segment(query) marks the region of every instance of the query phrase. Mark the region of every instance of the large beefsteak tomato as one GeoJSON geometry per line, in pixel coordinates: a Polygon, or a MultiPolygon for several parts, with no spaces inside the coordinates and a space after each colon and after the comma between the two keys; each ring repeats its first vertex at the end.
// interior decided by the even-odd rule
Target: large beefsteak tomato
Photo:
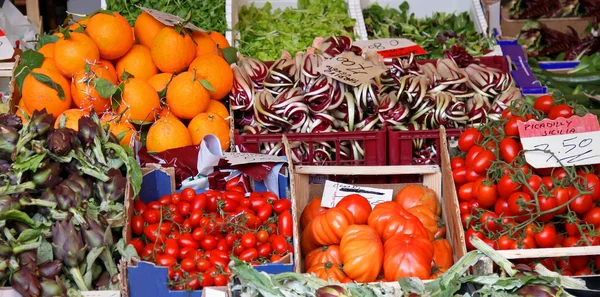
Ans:
{"type": "Polygon", "coordinates": [[[311,200],[306,206],[303,211],[300,218],[300,224],[302,229],[305,229],[308,224],[314,217],[328,209],[321,207],[321,200],[323,200],[319,197],[316,197],[311,200]]]}
{"type": "Polygon", "coordinates": [[[372,210],[371,204],[369,202],[365,197],[357,194],[351,194],[341,199],[335,206],[339,208],[344,208],[350,211],[354,218],[354,223],[359,225],[363,225],[367,223],[368,217],[372,210]]]}
{"type": "Polygon", "coordinates": [[[429,208],[423,205],[421,205],[408,209],[407,211],[417,217],[423,225],[432,235],[429,239],[433,239],[433,237],[439,229],[439,217],[434,214],[429,208]]]}
{"type": "Polygon", "coordinates": [[[305,233],[309,233],[312,238],[313,242],[319,246],[330,245],[339,245],[342,237],[348,227],[354,224],[354,219],[351,212],[345,209],[335,207],[329,209],[322,213],[316,216],[303,232],[303,238],[305,233]]]}
{"type": "Polygon", "coordinates": [[[374,228],[384,243],[391,237],[397,234],[404,234],[411,235],[415,237],[421,237],[429,239],[431,235],[430,233],[423,225],[416,216],[412,215],[396,202],[390,201],[376,205],[368,218],[368,225],[374,228]]]}
{"type": "Polygon", "coordinates": [[[398,234],[388,239],[384,245],[384,263],[383,267],[384,275],[386,281],[396,281],[400,278],[409,277],[417,277],[423,280],[431,278],[431,264],[433,260],[434,252],[433,244],[425,238],[419,237],[412,237],[408,235],[398,234]]]}
{"type": "Polygon", "coordinates": [[[330,262],[318,264],[312,267],[305,272],[309,273],[314,273],[317,277],[327,281],[334,281],[341,282],[346,276],[342,269],[341,269],[339,265],[335,265],[330,262]]]}
{"type": "Polygon", "coordinates": [[[449,242],[445,239],[440,239],[432,242],[434,250],[433,261],[432,265],[438,270],[446,271],[448,269],[454,264],[453,259],[453,253],[452,248],[449,242]]]}
{"type": "Polygon", "coordinates": [[[437,197],[437,194],[432,190],[425,186],[417,184],[409,184],[400,190],[395,197],[394,201],[401,205],[405,209],[409,209],[413,207],[421,205],[425,206],[429,208],[433,211],[435,215],[440,216],[441,214],[441,206],[437,197]]]}
{"type": "Polygon", "coordinates": [[[318,264],[330,262],[335,265],[339,265],[342,264],[341,258],[340,247],[337,245],[330,245],[328,246],[324,246],[313,250],[307,254],[304,260],[304,264],[305,270],[309,270],[313,266],[318,264]]]}
{"type": "Polygon", "coordinates": [[[342,238],[340,245],[340,250],[342,258],[343,269],[347,276],[361,283],[366,282],[372,282],[376,280],[381,270],[383,258],[383,248],[382,243],[376,231],[372,227],[364,225],[351,225],[346,231],[342,238]]]}

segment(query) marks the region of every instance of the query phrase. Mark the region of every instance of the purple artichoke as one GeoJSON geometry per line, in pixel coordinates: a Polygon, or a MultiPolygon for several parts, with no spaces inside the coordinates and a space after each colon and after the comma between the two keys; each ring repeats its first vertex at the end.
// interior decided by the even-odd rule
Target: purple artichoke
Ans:
{"type": "Polygon", "coordinates": [[[61,271],[63,265],[62,264],[59,260],[53,260],[55,261],[51,261],[40,264],[37,268],[37,272],[40,277],[47,279],[53,279],[57,276],[58,276],[61,271]]]}
{"type": "Polygon", "coordinates": [[[53,279],[46,279],[42,280],[41,285],[42,294],[41,297],[67,296],[67,289],[60,279],[56,278],[55,280],[53,279]]]}
{"type": "Polygon", "coordinates": [[[20,267],[20,269],[13,273],[11,277],[10,282],[11,286],[24,297],[36,297],[41,296],[41,285],[38,279],[33,270],[26,266],[24,267],[20,267]]]}
{"type": "Polygon", "coordinates": [[[98,180],[95,184],[96,196],[99,199],[103,201],[116,201],[124,197],[127,180],[123,175],[119,169],[112,168],[106,174],[109,178],[108,182],[103,182],[98,180]]]}
{"type": "Polygon", "coordinates": [[[43,168],[36,171],[32,178],[32,180],[36,186],[40,189],[48,188],[52,188],[56,186],[64,180],[61,176],[62,170],[61,164],[56,162],[51,162],[43,168]]]}
{"type": "Polygon", "coordinates": [[[87,216],[86,220],[88,224],[88,228],[86,229],[82,228],[82,235],[84,241],[87,246],[91,248],[95,247],[110,246],[114,244],[114,241],[112,236],[112,232],[111,228],[106,228],[103,226],[93,218],[89,216],[87,216]]]}
{"type": "Polygon", "coordinates": [[[49,150],[57,155],[61,156],[65,156],[70,152],[75,141],[75,131],[69,128],[59,128],[49,133],[47,139],[47,146],[49,150]]]}
{"type": "Polygon", "coordinates": [[[53,252],[56,258],[62,262],[67,267],[72,268],[77,267],[79,263],[83,260],[87,247],[83,243],[80,233],[75,230],[75,228],[70,220],[61,220],[63,221],[58,221],[51,227],[53,243],[52,241],[53,252]]]}
{"type": "Polygon", "coordinates": [[[0,125],[4,125],[12,128],[18,130],[22,128],[22,121],[20,117],[15,114],[0,114],[0,125]]]}
{"type": "Polygon", "coordinates": [[[77,136],[82,145],[86,147],[90,145],[94,142],[95,137],[100,134],[98,124],[88,116],[84,116],[79,119],[78,124],[78,129],[77,136]]]}

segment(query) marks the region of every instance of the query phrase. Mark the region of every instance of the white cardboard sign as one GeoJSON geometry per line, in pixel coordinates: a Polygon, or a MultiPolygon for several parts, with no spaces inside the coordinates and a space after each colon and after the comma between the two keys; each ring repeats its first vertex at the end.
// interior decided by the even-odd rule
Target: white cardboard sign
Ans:
{"type": "Polygon", "coordinates": [[[317,70],[327,76],[339,81],[353,86],[357,86],[363,83],[367,83],[371,79],[387,71],[387,69],[381,66],[376,65],[369,61],[365,60],[362,56],[358,56],[352,52],[345,52],[331,59],[325,61],[317,70]]]}
{"type": "Polygon", "coordinates": [[[4,60],[12,58],[14,54],[14,49],[10,41],[2,30],[0,30],[0,60],[4,60]]]}
{"type": "Polygon", "coordinates": [[[365,40],[355,41],[353,44],[359,47],[365,51],[370,50],[374,50],[376,51],[385,58],[392,58],[396,57],[409,56],[411,53],[415,55],[419,55],[426,54],[425,50],[414,42],[408,39],[400,38],[385,38],[383,39],[365,40]]]}
{"type": "Polygon", "coordinates": [[[322,197],[321,206],[329,208],[335,207],[340,200],[349,195],[354,194],[358,194],[366,198],[373,208],[377,204],[393,200],[393,189],[382,189],[366,187],[361,187],[353,185],[335,182],[326,180],[322,197]]]}
{"type": "Polygon", "coordinates": [[[283,163],[287,161],[279,156],[268,155],[264,154],[246,153],[232,152],[224,152],[223,157],[227,160],[229,164],[234,165],[246,164],[253,163],[266,163],[270,162],[279,163],[283,163]]]}

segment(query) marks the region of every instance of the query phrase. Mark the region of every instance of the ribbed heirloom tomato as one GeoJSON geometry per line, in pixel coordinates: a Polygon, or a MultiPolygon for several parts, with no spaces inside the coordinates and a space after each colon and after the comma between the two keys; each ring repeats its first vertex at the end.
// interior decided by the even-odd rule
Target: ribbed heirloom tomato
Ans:
{"type": "Polygon", "coordinates": [[[419,237],[412,237],[408,235],[399,234],[392,237],[384,243],[383,273],[386,281],[396,281],[400,278],[409,277],[417,277],[421,279],[429,279],[431,275],[431,265],[434,254],[434,248],[432,243],[427,239],[419,237]]]}
{"type": "Polygon", "coordinates": [[[381,203],[375,206],[368,219],[368,225],[374,228],[384,243],[391,237],[397,234],[403,234],[430,239],[432,236],[418,219],[418,218],[408,212],[398,204],[392,201],[381,203]]]}
{"type": "Polygon", "coordinates": [[[342,238],[340,245],[340,250],[342,258],[343,268],[346,275],[359,282],[372,282],[376,280],[381,270],[383,258],[383,247],[380,239],[375,230],[371,227],[364,225],[352,225],[346,231],[342,238]]]}
{"type": "Polygon", "coordinates": [[[312,251],[307,254],[304,260],[305,270],[308,270],[309,268],[318,264],[330,262],[335,265],[339,265],[342,264],[340,249],[339,245],[331,245],[327,246],[323,246],[312,251]]]}
{"type": "Polygon", "coordinates": [[[336,207],[348,209],[352,214],[354,219],[354,223],[359,225],[362,224],[366,224],[368,217],[372,210],[372,208],[368,200],[363,196],[357,194],[354,194],[343,197],[336,205],[336,207]]]}

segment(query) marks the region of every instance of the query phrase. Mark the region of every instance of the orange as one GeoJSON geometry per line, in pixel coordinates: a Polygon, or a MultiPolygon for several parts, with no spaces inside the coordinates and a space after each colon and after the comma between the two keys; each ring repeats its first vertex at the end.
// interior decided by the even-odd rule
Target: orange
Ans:
{"type": "Polygon", "coordinates": [[[111,108],[111,99],[100,96],[95,86],[95,78],[103,78],[116,85],[116,77],[106,65],[99,63],[94,65],[90,65],[90,72],[81,71],[74,75],[71,84],[71,88],[73,100],[76,106],[82,109],[87,109],[85,110],[94,109],[99,115],[111,108]]]}
{"type": "Polygon", "coordinates": [[[134,33],[139,43],[149,48],[152,46],[153,40],[160,30],[167,26],[157,20],[149,14],[143,11],[137,18],[134,27],[134,33]]]}
{"type": "MultiPolygon", "coordinates": [[[[131,123],[127,122],[124,118],[115,114],[111,112],[107,112],[102,116],[101,121],[103,125],[108,124],[109,126],[109,131],[117,137],[122,137],[119,144],[129,146],[131,142],[131,139],[136,131],[135,127],[131,123]]],[[[139,137],[136,133],[136,140],[139,140],[139,137]]]]}
{"type": "Polygon", "coordinates": [[[93,63],[99,59],[99,52],[98,48],[92,39],[83,33],[71,32],[69,38],[66,39],[62,38],[55,43],[54,55],[53,55],[57,67],[63,76],[70,77],[81,69],[83,69],[86,63],[93,63]]]}
{"type": "Polygon", "coordinates": [[[48,43],[40,48],[38,51],[39,53],[43,54],[45,58],[52,58],[54,57],[54,53],[55,43],[48,43]]]}
{"type": "Polygon", "coordinates": [[[122,100],[117,110],[117,114],[124,114],[125,118],[126,119],[135,123],[151,122],[154,121],[155,115],[160,109],[160,101],[157,93],[151,85],[142,79],[134,78],[129,78],[124,84],[122,95],[122,100]]]}
{"type": "Polygon", "coordinates": [[[222,149],[225,150],[229,147],[230,139],[228,122],[218,115],[210,113],[200,113],[189,122],[188,129],[194,145],[200,144],[205,135],[211,134],[215,135],[220,141],[222,149]]]}
{"type": "Polygon", "coordinates": [[[90,18],[88,17],[84,18],[82,18],[78,20],[74,23],[69,26],[69,30],[74,31],[81,27],[82,27],[84,30],[87,25],[89,21],[90,18]]]}
{"type": "Polygon", "coordinates": [[[104,68],[106,75],[110,78],[109,80],[114,83],[118,82],[118,79],[116,70],[112,63],[110,61],[101,59],[97,64],[96,62],[97,66],[104,68]]]}
{"type": "Polygon", "coordinates": [[[158,118],[161,119],[168,118],[166,117],[171,117],[179,120],[179,118],[172,113],[167,105],[164,105],[161,109],[158,115],[158,118]]]}
{"type": "Polygon", "coordinates": [[[111,15],[104,13],[98,13],[90,17],[86,28],[86,32],[97,45],[102,58],[110,60],[119,58],[127,53],[134,43],[134,39],[131,33],[131,27],[125,18],[114,11],[111,15]]]}
{"type": "Polygon", "coordinates": [[[218,53],[216,44],[210,37],[207,33],[202,32],[198,31],[194,31],[192,34],[192,37],[196,45],[196,56],[199,56],[203,54],[216,54],[218,53]]]}
{"type": "Polygon", "coordinates": [[[216,114],[222,117],[226,120],[229,120],[229,112],[227,108],[224,104],[219,101],[215,100],[210,100],[210,101],[206,110],[204,111],[207,113],[211,113],[216,114]]]}
{"type": "Polygon", "coordinates": [[[196,54],[196,46],[189,34],[184,32],[178,33],[174,28],[168,27],[164,27],[155,37],[151,48],[151,52],[153,60],[156,65],[162,72],[171,73],[178,73],[186,70],[194,59],[196,54]]]}
{"type": "Polygon", "coordinates": [[[45,58],[40,68],[46,69],[60,73],[59,69],[57,67],[55,62],[53,58],[52,58],[46,57],[48,58],[45,58]]]}
{"type": "Polygon", "coordinates": [[[161,119],[152,124],[147,134],[146,145],[148,152],[161,152],[165,150],[193,145],[192,144],[191,138],[184,124],[175,118],[169,117],[170,118],[161,119]]]}
{"type": "Polygon", "coordinates": [[[116,64],[116,68],[118,76],[121,77],[124,71],[125,71],[131,74],[136,78],[142,79],[146,81],[159,72],[153,61],[149,48],[143,45],[133,45],[129,51],[125,55],[120,58],[116,64]]]}
{"type": "Polygon", "coordinates": [[[162,73],[152,76],[148,81],[148,83],[158,92],[160,92],[164,90],[171,79],[171,77],[174,75],[170,73],[162,73]]]}
{"type": "Polygon", "coordinates": [[[36,73],[44,75],[51,79],[55,83],[59,85],[62,89],[64,94],[64,99],[61,99],[58,94],[57,90],[39,81],[31,74],[27,75],[23,83],[22,90],[22,97],[21,102],[26,104],[28,110],[32,112],[36,110],[41,110],[46,108],[47,112],[56,117],[66,110],[70,108],[72,100],[71,95],[70,86],[67,80],[59,73],[48,69],[37,68],[32,70],[32,73],[36,73]]]}
{"type": "Polygon", "coordinates": [[[210,38],[214,41],[219,49],[222,49],[230,47],[230,45],[227,39],[223,35],[218,32],[214,31],[211,31],[209,34],[210,38]]]}
{"type": "Polygon", "coordinates": [[[78,109],[69,109],[60,114],[56,119],[54,127],[55,129],[60,127],[59,126],[60,122],[63,115],[65,116],[65,126],[63,127],[69,128],[73,130],[78,131],[78,123],[79,119],[85,115],[89,115],[87,113],[82,110],[78,109]]]}
{"type": "Polygon", "coordinates": [[[197,78],[207,80],[215,90],[213,91],[209,91],[211,99],[220,100],[224,98],[230,91],[233,85],[233,73],[228,63],[222,58],[216,55],[209,54],[205,54],[194,59],[188,70],[191,72],[195,72],[197,78]]]}
{"type": "Polygon", "coordinates": [[[17,107],[15,114],[21,118],[23,124],[26,124],[28,121],[28,116],[30,119],[31,115],[31,112],[26,108],[25,104],[21,101],[16,107],[17,107]],[[27,115],[27,117],[26,117],[25,115],[27,115]]]}
{"type": "Polygon", "coordinates": [[[210,96],[208,92],[192,72],[184,72],[174,77],[170,84],[166,94],[166,102],[172,112],[180,119],[191,119],[200,113],[205,111],[210,100],[210,96]]]}

